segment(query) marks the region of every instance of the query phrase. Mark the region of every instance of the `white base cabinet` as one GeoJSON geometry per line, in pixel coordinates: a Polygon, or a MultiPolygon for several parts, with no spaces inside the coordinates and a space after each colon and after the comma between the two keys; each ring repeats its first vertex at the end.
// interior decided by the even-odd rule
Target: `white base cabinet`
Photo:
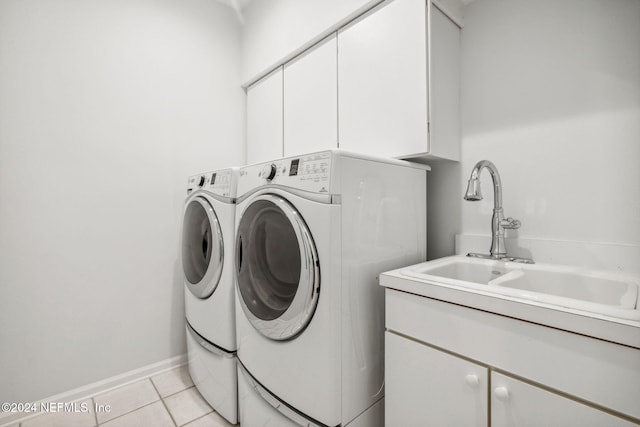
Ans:
{"type": "Polygon", "coordinates": [[[571,427],[627,427],[640,425],[638,401],[640,389],[639,374],[640,350],[466,307],[386,288],[385,377],[385,421],[387,427],[445,426],[538,427],[556,426],[571,427]]]}
{"type": "Polygon", "coordinates": [[[628,427],[637,425],[602,411],[554,393],[496,372],[491,373],[491,427],[510,427],[514,426],[533,427],[561,426],[592,427],[628,427]]]}
{"type": "Polygon", "coordinates": [[[387,331],[385,337],[385,425],[389,427],[400,426],[450,426],[487,427],[487,410],[488,371],[486,367],[458,358],[387,331]]]}

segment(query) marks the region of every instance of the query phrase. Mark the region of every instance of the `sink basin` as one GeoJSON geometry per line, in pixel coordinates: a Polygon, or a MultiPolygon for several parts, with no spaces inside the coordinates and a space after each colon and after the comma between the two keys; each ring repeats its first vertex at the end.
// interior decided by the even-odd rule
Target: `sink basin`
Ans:
{"type": "Polygon", "coordinates": [[[475,258],[459,256],[453,256],[418,264],[401,270],[400,273],[406,276],[460,286],[485,289],[493,281],[513,271],[517,271],[520,267],[512,263],[495,260],[475,258]]]}
{"type": "Polygon", "coordinates": [[[640,278],[615,272],[589,270],[575,267],[539,264],[522,264],[505,261],[454,256],[419,264],[399,271],[402,275],[437,283],[462,288],[472,289],[532,301],[625,319],[640,320],[640,311],[639,296],[640,278]]]}
{"type": "Polygon", "coordinates": [[[496,261],[487,260],[480,262],[476,262],[470,258],[468,262],[465,258],[456,258],[446,262],[441,263],[437,262],[421,264],[417,266],[403,270],[406,275],[417,277],[427,277],[438,278],[448,283],[460,281],[473,283],[474,284],[486,285],[491,281],[511,271],[504,263],[500,263],[496,261]]]}
{"type": "Polygon", "coordinates": [[[525,270],[511,272],[507,277],[493,281],[492,285],[519,290],[540,293],[565,298],[569,298],[587,302],[596,303],[628,309],[635,309],[638,293],[637,285],[600,276],[577,273],[570,273],[559,271],[525,270]]]}

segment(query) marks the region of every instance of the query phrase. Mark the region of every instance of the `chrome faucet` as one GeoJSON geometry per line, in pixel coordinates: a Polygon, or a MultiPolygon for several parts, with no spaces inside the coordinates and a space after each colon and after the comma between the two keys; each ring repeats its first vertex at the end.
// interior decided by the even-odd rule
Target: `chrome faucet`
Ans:
{"type": "Polygon", "coordinates": [[[509,217],[505,219],[503,215],[502,200],[502,186],[500,177],[497,169],[493,163],[487,160],[480,160],[474,167],[471,173],[464,199],[468,201],[477,201],[482,200],[481,190],[479,177],[482,170],[486,168],[492,177],[494,194],[494,205],[492,219],[492,241],[489,255],[471,253],[467,256],[497,259],[503,259],[507,258],[512,261],[532,263],[533,261],[526,259],[522,259],[507,257],[504,233],[504,229],[517,229],[522,225],[519,220],[509,217]]]}

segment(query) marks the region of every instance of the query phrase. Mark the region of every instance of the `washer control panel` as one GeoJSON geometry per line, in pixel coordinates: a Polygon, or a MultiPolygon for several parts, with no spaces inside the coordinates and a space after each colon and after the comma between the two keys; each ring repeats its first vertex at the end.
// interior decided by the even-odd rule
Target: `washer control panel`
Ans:
{"type": "Polygon", "coordinates": [[[240,171],[238,186],[238,194],[242,194],[260,186],[270,184],[279,185],[317,193],[330,193],[330,182],[332,153],[328,151],[301,156],[281,159],[270,162],[244,167],[240,171]]]}
{"type": "Polygon", "coordinates": [[[194,191],[202,189],[224,197],[235,197],[235,183],[237,174],[237,170],[231,169],[225,169],[223,170],[213,171],[191,176],[188,178],[187,195],[194,191]]]}
{"type": "Polygon", "coordinates": [[[267,181],[270,181],[274,179],[277,174],[277,168],[276,164],[271,163],[273,164],[268,164],[264,166],[261,172],[261,176],[267,181]]]}

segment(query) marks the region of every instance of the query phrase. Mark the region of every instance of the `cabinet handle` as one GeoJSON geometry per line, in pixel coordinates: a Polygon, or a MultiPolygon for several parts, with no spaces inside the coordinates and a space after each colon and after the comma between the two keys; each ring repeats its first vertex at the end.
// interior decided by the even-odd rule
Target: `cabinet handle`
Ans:
{"type": "Polygon", "coordinates": [[[507,388],[505,387],[498,387],[494,389],[494,393],[496,397],[500,400],[506,401],[510,398],[510,394],[507,388]]]}
{"type": "Polygon", "coordinates": [[[474,374],[473,374],[466,375],[465,380],[465,382],[472,388],[473,388],[477,387],[479,383],[479,379],[477,375],[474,374]]]}

